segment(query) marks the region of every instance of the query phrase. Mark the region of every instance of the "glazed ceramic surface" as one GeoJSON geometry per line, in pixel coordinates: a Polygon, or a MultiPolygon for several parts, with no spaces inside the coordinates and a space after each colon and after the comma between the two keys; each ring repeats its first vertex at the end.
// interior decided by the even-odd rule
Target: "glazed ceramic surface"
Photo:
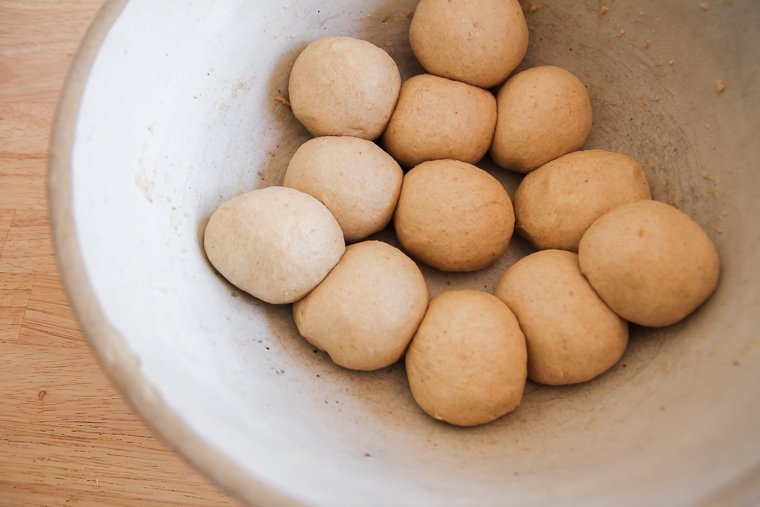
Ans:
{"type": "MultiPolygon", "coordinates": [[[[557,388],[530,384],[519,410],[487,426],[461,430],[430,419],[412,401],[401,364],[369,374],[341,370],[297,335],[288,306],[270,306],[242,293],[221,279],[202,255],[201,238],[208,215],[225,200],[252,189],[279,184],[291,154],[309,137],[285,104],[289,67],[308,42],[330,34],[363,37],[390,52],[406,78],[418,72],[406,38],[414,0],[158,2],[135,0],[109,3],[94,25],[75,64],[61,106],[52,148],[50,194],[57,247],[66,284],[78,316],[103,365],[140,414],[181,454],[236,496],[254,505],[576,506],[707,505],[716,502],[748,503],[760,497],[760,312],[759,217],[760,3],[749,0],[711,1],[706,11],[694,0],[615,2],[586,1],[546,0],[527,16],[532,36],[523,66],[558,64],[574,72],[589,86],[595,122],[587,147],[621,151],[638,159],[648,173],[654,196],[691,214],[717,243],[724,265],[717,293],[698,312],[678,325],[656,331],[634,328],[628,352],[609,373],[587,384],[557,388]],[[726,82],[722,95],[714,90],[717,79],[726,82]]],[[[424,269],[432,295],[449,288],[493,290],[504,269],[531,250],[517,238],[497,265],[475,274],[447,275],[424,269]]],[[[512,193],[519,178],[482,162],[512,193]]],[[[378,236],[393,243],[390,232],[378,236]]]]}

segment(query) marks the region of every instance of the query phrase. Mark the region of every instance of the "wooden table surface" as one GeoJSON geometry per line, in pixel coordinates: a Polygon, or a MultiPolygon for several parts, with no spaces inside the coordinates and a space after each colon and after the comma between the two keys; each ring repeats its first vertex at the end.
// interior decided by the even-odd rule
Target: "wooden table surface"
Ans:
{"type": "Polygon", "coordinates": [[[0,0],[0,506],[31,505],[234,505],[232,501],[177,457],[138,419],[110,383],[95,360],[69,308],[57,270],[48,223],[45,183],[49,131],[65,74],[82,37],[103,0],[0,0]]]}

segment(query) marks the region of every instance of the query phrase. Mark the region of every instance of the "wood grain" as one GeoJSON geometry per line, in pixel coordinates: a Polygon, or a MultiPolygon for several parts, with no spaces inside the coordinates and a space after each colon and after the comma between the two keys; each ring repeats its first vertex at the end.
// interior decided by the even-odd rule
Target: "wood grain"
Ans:
{"type": "Polygon", "coordinates": [[[112,505],[235,505],[234,501],[206,481],[175,455],[135,416],[109,382],[91,354],[67,303],[56,266],[50,233],[45,194],[45,177],[50,126],[65,74],[78,45],[103,0],[0,0],[0,359],[0,506],[112,505]]]}

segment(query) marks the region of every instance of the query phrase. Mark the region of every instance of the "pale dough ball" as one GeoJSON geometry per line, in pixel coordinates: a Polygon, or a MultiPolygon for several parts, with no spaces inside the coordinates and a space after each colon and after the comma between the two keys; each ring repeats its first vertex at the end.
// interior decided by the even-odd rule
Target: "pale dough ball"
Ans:
{"type": "Polygon", "coordinates": [[[289,163],[283,184],[310,194],[323,202],[336,218],[342,229],[346,241],[357,241],[383,229],[390,221],[399,196],[403,175],[403,171],[394,159],[371,141],[350,137],[335,137],[330,136],[311,139],[302,145],[296,152],[289,163]]]}
{"type": "Polygon", "coordinates": [[[300,299],[315,287],[337,263],[345,249],[344,239],[339,225],[328,209],[314,197],[294,189],[281,187],[269,187],[243,194],[224,203],[212,214],[205,229],[204,246],[209,261],[226,279],[239,288],[264,301],[277,304],[290,303],[300,299]]]}
{"type": "Polygon", "coordinates": [[[406,370],[412,395],[421,408],[433,418],[461,426],[472,426],[492,421],[515,409],[521,401],[526,382],[526,348],[525,339],[515,316],[498,298],[484,292],[469,290],[444,292],[433,298],[406,355],[406,370]]]}
{"type": "Polygon", "coordinates": [[[424,315],[428,302],[428,292],[423,276],[415,263],[397,248],[378,241],[367,241],[349,246],[341,260],[324,280],[307,296],[293,306],[293,316],[299,331],[306,340],[328,353],[337,365],[356,370],[374,370],[393,364],[402,356],[424,315]]]}
{"type": "Polygon", "coordinates": [[[330,37],[317,40],[308,45],[295,61],[289,79],[289,99],[294,115],[314,136],[335,135],[345,135],[371,140],[378,138],[386,127],[398,98],[401,80],[398,68],[392,58],[383,50],[368,42],[348,37],[330,37]]]}
{"type": "Polygon", "coordinates": [[[412,255],[428,265],[443,271],[475,271],[490,265],[503,255],[512,236],[514,225],[514,215],[511,201],[506,191],[498,181],[486,172],[467,163],[451,160],[437,160],[420,164],[405,175],[397,208],[394,217],[395,230],[402,246],[412,255]]]}
{"type": "Polygon", "coordinates": [[[412,167],[427,160],[453,159],[471,163],[479,161],[486,153],[491,143],[496,122],[496,100],[490,92],[467,84],[427,74],[413,76],[402,84],[398,103],[383,137],[383,146],[403,167],[412,167]]]}
{"type": "Polygon", "coordinates": [[[692,312],[710,296],[717,286],[720,268],[720,261],[715,245],[700,226],[684,213],[669,205],[651,200],[644,200],[626,204],[607,213],[594,222],[584,235],[579,246],[580,268],[600,297],[620,316],[637,324],[656,327],[674,324],[692,312]]]}
{"type": "Polygon", "coordinates": [[[628,325],[602,301],[582,274],[578,265],[577,254],[561,250],[546,250],[526,256],[508,269],[497,286],[496,294],[515,314],[526,337],[528,353],[528,378],[542,384],[559,385],[572,384],[591,380],[606,371],[618,361],[625,351],[628,340],[628,325]]]}
{"type": "Polygon", "coordinates": [[[412,50],[423,67],[430,73],[484,88],[491,88],[504,81],[525,56],[528,44],[528,28],[518,0],[421,0],[416,8],[409,31],[409,36],[412,50]]]}
{"type": "Polygon", "coordinates": [[[600,216],[618,206],[632,201],[651,198],[648,181],[642,168],[635,160],[623,154],[597,150],[570,153],[544,165],[526,175],[518,187],[514,197],[517,232],[539,249],[562,249],[577,252],[579,242],[586,229],[600,216]]]}
{"type": "Polygon", "coordinates": [[[584,84],[569,71],[553,66],[540,66],[523,71],[510,78],[497,94],[498,117],[491,152],[492,159],[501,167],[521,173],[526,173],[567,153],[580,149],[589,135],[592,122],[592,112],[590,100],[584,84]]]}

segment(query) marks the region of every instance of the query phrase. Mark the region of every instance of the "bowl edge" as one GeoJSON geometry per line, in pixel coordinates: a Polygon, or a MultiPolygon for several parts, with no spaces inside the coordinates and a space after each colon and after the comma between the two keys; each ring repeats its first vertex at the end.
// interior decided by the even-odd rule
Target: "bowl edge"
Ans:
{"type": "Polygon", "coordinates": [[[246,504],[276,507],[300,507],[304,504],[274,487],[250,476],[240,467],[204,440],[170,409],[153,385],[142,376],[139,370],[139,360],[129,349],[122,335],[111,326],[97,301],[83,262],[72,209],[72,159],[77,121],[84,92],[92,66],[108,33],[127,5],[129,0],[107,0],[88,28],[69,69],[60,95],[52,127],[48,156],[46,187],[49,217],[58,267],[66,294],[75,316],[92,350],[109,379],[127,401],[134,412],[176,453],[203,475],[226,492],[246,504]]]}

